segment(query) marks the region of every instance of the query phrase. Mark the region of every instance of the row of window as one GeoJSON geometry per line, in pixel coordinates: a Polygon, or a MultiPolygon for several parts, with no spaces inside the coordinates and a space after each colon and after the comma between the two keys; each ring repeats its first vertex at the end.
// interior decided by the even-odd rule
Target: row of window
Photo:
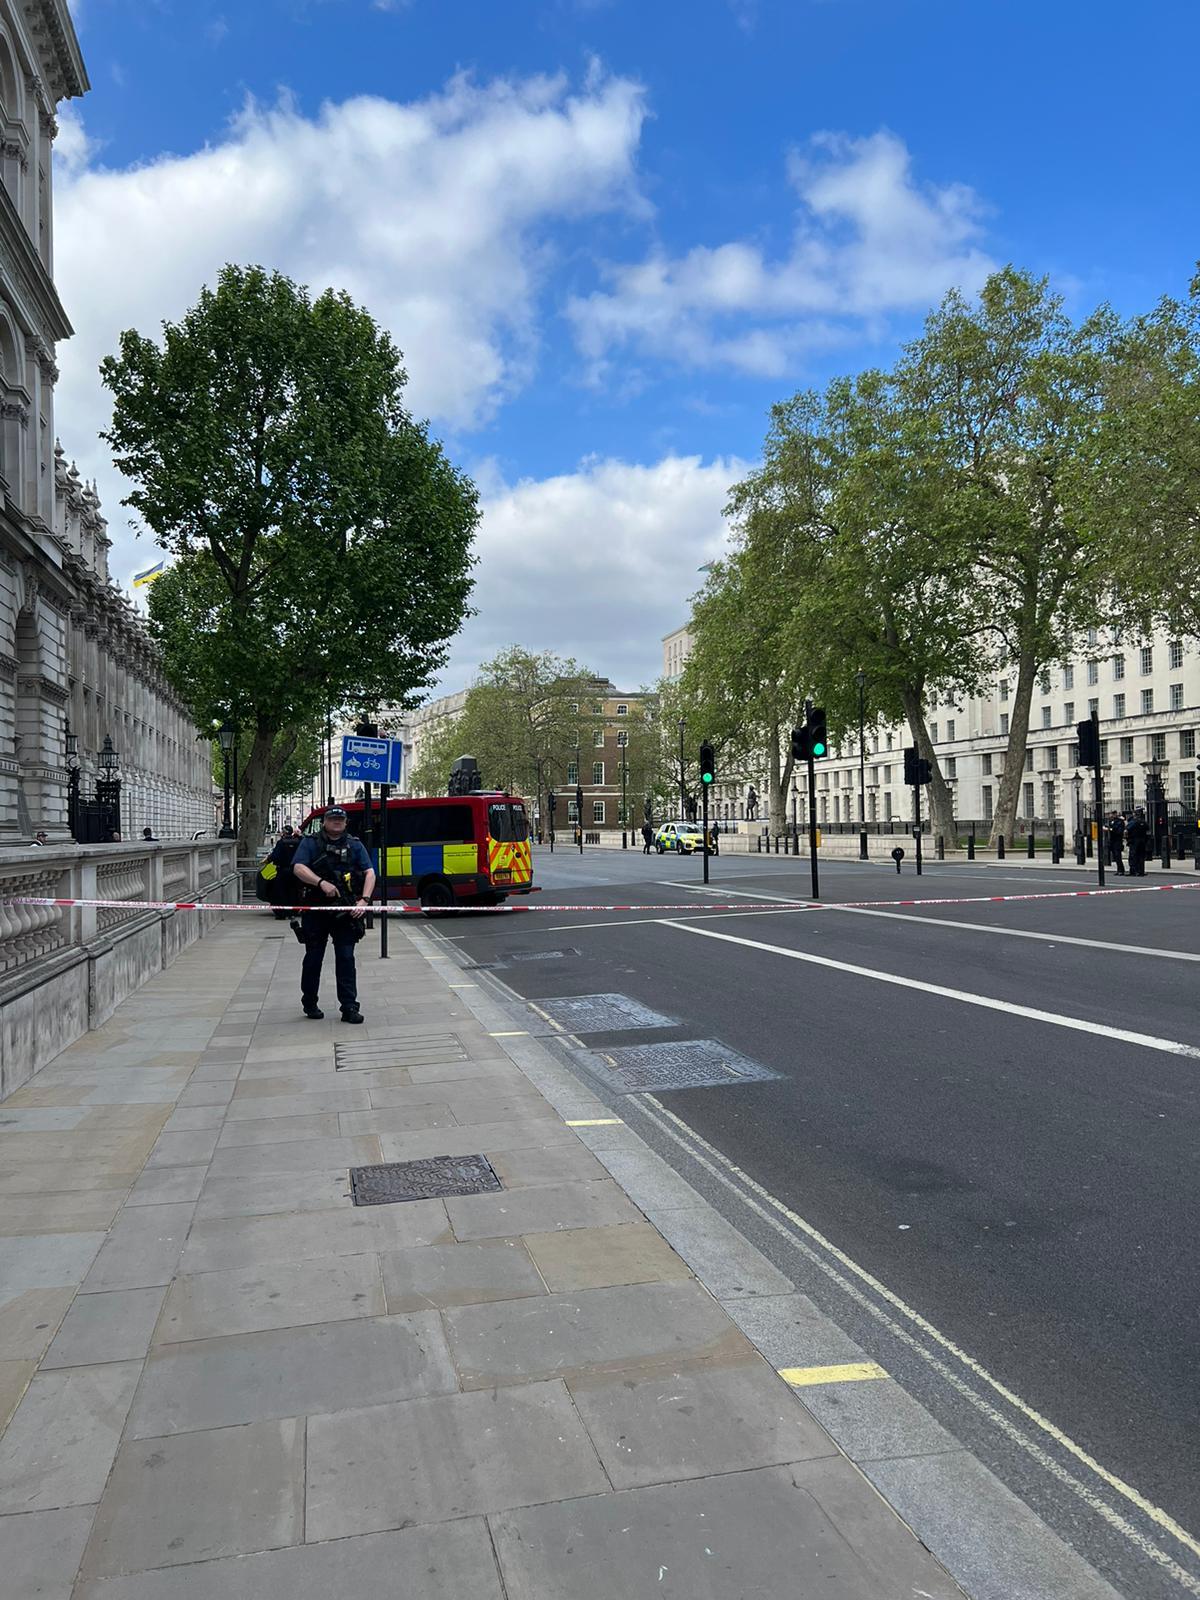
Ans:
{"type": "MultiPolygon", "coordinates": [[[[858,782],[856,769],[846,768],[839,772],[821,773],[821,789],[854,788],[858,782]]],[[[1178,737],[1179,760],[1191,760],[1196,758],[1196,730],[1180,730],[1178,737]]],[[[1151,759],[1167,761],[1167,733],[1160,732],[1149,734],[1149,752],[1151,759]]],[[[893,780],[893,765],[887,764],[870,768],[869,777],[872,786],[890,786],[893,780]]],[[[1132,764],[1135,760],[1135,736],[1123,736],[1118,740],[1120,764],[1132,764]]],[[[1038,746],[1043,752],[1043,769],[1053,771],[1060,770],[1058,745],[1038,746]]],[[[981,770],[984,777],[994,774],[994,752],[981,752],[981,770]]],[[[1078,743],[1071,742],[1067,747],[1066,767],[1071,770],[1079,765],[1078,743]]],[[[957,757],[946,757],[943,763],[943,776],[957,779],[957,757]]],[[[1025,756],[1025,771],[1035,771],[1036,749],[1027,749],[1025,756]]],[[[1101,763],[1108,766],[1110,740],[1100,740],[1101,763]]]]}
{"type": "MultiPolygon", "coordinates": [[[[606,820],[606,801],[594,799],[591,803],[593,824],[604,825],[606,820]]],[[[567,819],[569,824],[576,824],[579,820],[577,804],[572,798],[567,804],[567,819]]],[[[626,820],[622,813],[622,807],[618,804],[614,807],[616,814],[616,826],[623,826],[626,820]]]]}
{"type": "MultiPolygon", "coordinates": [[[[628,716],[628,705],[624,703],[619,703],[616,707],[616,716],[628,716]]],[[[595,715],[603,715],[603,705],[599,702],[593,702],[590,714],[595,715]]],[[[579,715],[579,702],[573,702],[570,706],[571,714],[579,715]]],[[[645,714],[645,720],[648,722],[652,720],[652,715],[648,710],[645,714]]]]}
{"type": "MultiPolygon", "coordinates": [[[[823,794],[819,800],[819,815],[822,822],[829,822],[831,807],[834,821],[853,821],[859,814],[851,796],[845,797],[845,806],[841,802],[841,796],[835,794],[832,798],[823,794]]],[[[884,793],[880,807],[879,797],[873,793],[868,796],[868,821],[880,821],[880,809],[884,821],[894,820],[896,814],[892,794],[884,793]]],[[[1130,810],[1138,803],[1137,780],[1133,774],[1122,774],[1119,779],[1119,797],[1116,802],[1120,810],[1130,810]]],[[[1178,773],[1179,799],[1185,807],[1195,809],[1197,796],[1197,773],[1187,771],[1178,773]]],[[[1041,816],[1061,815],[1062,800],[1057,796],[1053,783],[1043,783],[1041,816]]],[[[1026,781],[1022,786],[1020,817],[1031,820],[1038,814],[1035,805],[1035,783],[1026,781]]],[[[990,821],[994,813],[994,789],[990,784],[981,787],[981,820],[990,821]]]]}
{"type": "MultiPolygon", "coordinates": [[[[1171,641],[1168,645],[1169,670],[1179,670],[1183,667],[1184,649],[1181,641],[1171,641]]],[[[1152,675],[1154,668],[1154,652],[1152,646],[1142,646],[1139,651],[1140,674],[1145,676],[1152,675]]],[[[1126,674],[1126,656],[1114,655],[1111,659],[1113,681],[1122,681],[1126,674]]],[[[1087,684],[1092,687],[1099,683],[1099,661],[1091,660],[1086,665],[1087,684]]],[[[1067,690],[1074,688],[1074,665],[1068,665],[1063,668],[1063,688],[1067,690]]],[[[1011,679],[1000,678],[998,688],[999,698],[1003,701],[1010,699],[1011,679]]],[[[1041,693],[1047,696],[1051,691],[1051,681],[1048,671],[1039,675],[1038,686],[1041,693]]]]}
{"type": "MultiPolygon", "coordinates": [[[[605,783],[605,762],[598,761],[592,764],[591,786],[596,787],[602,787],[605,783]]],[[[569,763],[567,767],[566,783],[571,786],[579,784],[579,763],[569,763]]],[[[620,763],[617,763],[617,782],[620,778],[620,763]]]]}

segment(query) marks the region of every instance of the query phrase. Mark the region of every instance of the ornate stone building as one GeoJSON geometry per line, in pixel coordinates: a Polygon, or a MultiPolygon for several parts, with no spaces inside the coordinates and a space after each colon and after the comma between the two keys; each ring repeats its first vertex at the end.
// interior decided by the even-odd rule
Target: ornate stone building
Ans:
{"type": "Polygon", "coordinates": [[[148,825],[158,834],[175,835],[213,826],[208,742],[201,742],[162,676],[155,650],[133,605],[108,576],[108,535],[94,487],[84,484],[54,442],[55,345],[72,331],[53,282],[52,146],[57,103],[86,93],[88,80],[65,0],[0,0],[0,843],[19,844],[43,828],[53,839],[67,837],[71,772],[69,737],[77,752],[79,791],[86,797],[94,788],[99,753],[107,736],[121,760],[121,822],[126,837],[148,825]]]}

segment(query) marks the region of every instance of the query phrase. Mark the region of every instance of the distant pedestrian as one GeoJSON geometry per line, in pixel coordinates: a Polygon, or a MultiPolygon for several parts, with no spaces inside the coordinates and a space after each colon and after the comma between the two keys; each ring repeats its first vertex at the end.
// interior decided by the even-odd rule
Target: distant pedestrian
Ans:
{"type": "Polygon", "coordinates": [[[643,840],[643,853],[648,855],[651,853],[654,836],[654,830],[648,821],[642,825],[641,833],[643,840]]]}
{"type": "Polygon", "coordinates": [[[142,838],[144,842],[158,842],[153,832],[151,827],[147,826],[142,830],[142,838]]]}
{"type": "Polygon", "coordinates": [[[40,830],[36,833],[32,843],[35,846],[45,847],[48,843],[48,837],[45,831],[40,830]]]}
{"type": "Polygon", "coordinates": [[[1116,870],[1118,876],[1126,875],[1123,856],[1125,845],[1125,822],[1120,813],[1114,811],[1111,815],[1108,826],[1108,842],[1109,862],[1116,870]]]}
{"type": "Polygon", "coordinates": [[[1138,807],[1126,821],[1125,838],[1129,853],[1129,876],[1146,876],[1145,867],[1149,836],[1149,831],[1143,807],[1138,807]]]}
{"type": "Polygon", "coordinates": [[[108,836],[106,842],[115,843],[123,842],[120,830],[112,830],[108,836]]]}

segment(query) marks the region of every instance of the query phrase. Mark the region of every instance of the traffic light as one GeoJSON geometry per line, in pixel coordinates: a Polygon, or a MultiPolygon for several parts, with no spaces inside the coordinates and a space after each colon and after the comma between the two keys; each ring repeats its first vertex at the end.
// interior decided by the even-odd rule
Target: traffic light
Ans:
{"type": "Polygon", "coordinates": [[[1100,765],[1099,730],[1098,721],[1090,718],[1077,724],[1079,766],[1093,768],[1100,765]]]}
{"type": "Polygon", "coordinates": [[[575,795],[578,822],[582,825],[583,817],[583,791],[581,786],[577,784],[575,795]]]}
{"type": "Polygon", "coordinates": [[[793,760],[797,762],[807,761],[809,756],[808,731],[805,726],[797,726],[792,728],[791,737],[791,748],[793,760]]]}
{"type": "Polygon", "coordinates": [[[806,729],[810,754],[813,759],[821,759],[828,754],[828,738],[826,713],[823,708],[813,708],[808,711],[806,719],[806,729]]]}
{"type": "Polygon", "coordinates": [[[904,783],[910,786],[924,786],[931,782],[932,770],[930,761],[920,757],[916,745],[904,749],[904,783]]]}
{"type": "Polygon", "coordinates": [[[547,796],[549,813],[552,819],[556,810],[557,800],[557,796],[554,791],[550,791],[547,796]]]}
{"type": "Polygon", "coordinates": [[[710,785],[714,782],[715,774],[715,758],[713,746],[706,741],[701,744],[699,754],[699,763],[701,784],[710,785]]]}

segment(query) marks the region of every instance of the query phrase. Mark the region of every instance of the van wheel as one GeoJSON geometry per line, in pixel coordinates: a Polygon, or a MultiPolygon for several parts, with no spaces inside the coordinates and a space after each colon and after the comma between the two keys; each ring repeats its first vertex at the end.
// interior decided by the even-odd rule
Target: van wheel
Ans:
{"type": "Polygon", "coordinates": [[[423,911],[428,915],[435,915],[441,909],[453,906],[455,898],[450,884],[444,879],[430,879],[420,886],[420,900],[423,911]]]}

